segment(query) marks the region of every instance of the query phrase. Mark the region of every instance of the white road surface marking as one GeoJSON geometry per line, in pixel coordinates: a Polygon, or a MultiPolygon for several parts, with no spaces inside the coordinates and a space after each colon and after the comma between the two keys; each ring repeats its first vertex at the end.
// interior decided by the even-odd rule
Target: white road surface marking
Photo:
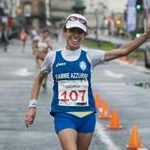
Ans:
{"type": "Polygon", "coordinates": [[[118,60],[113,60],[123,65],[125,65],[129,67],[133,68],[139,71],[147,73],[150,73],[150,70],[143,67],[144,66],[140,66],[136,65],[138,66],[130,64],[127,62],[122,61],[118,60]]]}
{"type": "Polygon", "coordinates": [[[121,150],[121,148],[119,148],[116,144],[115,146],[115,142],[114,144],[111,139],[105,131],[104,132],[104,128],[97,120],[96,125],[96,132],[98,136],[98,137],[100,140],[101,141],[106,145],[108,150],[121,150]]]}
{"type": "Polygon", "coordinates": [[[108,77],[119,78],[123,78],[124,76],[124,74],[117,74],[109,70],[105,69],[104,71],[105,75],[110,76],[108,77]]]}
{"type": "Polygon", "coordinates": [[[21,69],[16,70],[13,74],[20,76],[26,77],[27,76],[31,75],[32,73],[27,70],[29,69],[25,68],[21,68],[21,69]]]}

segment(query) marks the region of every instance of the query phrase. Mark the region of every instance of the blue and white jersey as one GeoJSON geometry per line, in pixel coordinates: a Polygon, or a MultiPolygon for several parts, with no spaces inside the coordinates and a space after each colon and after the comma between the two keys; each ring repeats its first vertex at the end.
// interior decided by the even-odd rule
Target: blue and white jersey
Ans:
{"type": "Polygon", "coordinates": [[[50,52],[54,54],[49,54],[47,55],[43,65],[41,71],[49,73],[50,72],[52,72],[53,80],[54,83],[53,88],[53,100],[51,106],[51,114],[53,115],[54,113],[61,112],[77,112],[94,111],[95,113],[95,108],[94,99],[91,86],[91,76],[93,67],[101,63],[103,63],[105,52],[102,51],[98,52],[99,56],[98,60],[96,55],[90,55],[93,57],[89,57],[89,55],[87,51],[83,50],[80,49],[75,52],[66,52],[69,50],[58,50],[60,51],[50,52]],[[66,59],[68,55],[74,57],[70,60],[66,59]]]}

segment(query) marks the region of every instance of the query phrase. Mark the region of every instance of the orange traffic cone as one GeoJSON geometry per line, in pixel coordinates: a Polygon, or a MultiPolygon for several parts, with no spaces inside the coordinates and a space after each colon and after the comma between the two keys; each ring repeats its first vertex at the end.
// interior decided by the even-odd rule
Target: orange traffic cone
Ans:
{"type": "Polygon", "coordinates": [[[100,119],[109,119],[111,116],[109,110],[109,108],[108,103],[105,99],[102,106],[102,113],[97,117],[100,119]]]}
{"type": "Polygon", "coordinates": [[[137,127],[138,126],[134,125],[132,127],[132,131],[131,132],[129,141],[128,145],[125,146],[129,149],[135,149],[143,147],[142,146],[140,138],[137,127]]]}
{"type": "Polygon", "coordinates": [[[109,125],[107,125],[107,128],[112,129],[116,129],[117,130],[122,128],[122,126],[120,124],[118,113],[117,109],[114,109],[112,113],[112,117],[111,117],[109,125]]]}
{"type": "Polygon", "coordinates": [[[121,61],[127,61],[127,57],[125,56],[123,56],[119,58],[121,61]]]}
{"type": "Polygon", "coordinates": [[[101,103],[101,99],[99,94],[97,93],[95,93],[95,104],[96,110],[97,108],[100,112],[101,110],[101,106],[102,108],[101,103]]]}

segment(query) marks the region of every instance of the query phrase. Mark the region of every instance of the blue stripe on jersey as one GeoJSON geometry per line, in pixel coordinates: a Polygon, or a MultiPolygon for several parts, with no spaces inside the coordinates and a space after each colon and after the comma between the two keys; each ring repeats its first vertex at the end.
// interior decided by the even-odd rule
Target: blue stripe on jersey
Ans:
{"type": "MultiPolygon", "coordinates": [[[[55,61],[52,68],[53,71],[52,72],[54,82],[53,91],[53,100],[51,104],[51,110],[50,114],[53,115],[56,113],[61,112],[74,112],[79,111],[77,112],[90,111],[95,111],[94,99],[91,87],[91,65],[87,58],[86,53],[86,51],[82,50],[81,51],[80,57],[77,60],[73,61],[68,61],[63,58],[61,54],[61,50],[56,52],[56,56],[55,61]],[[58,105],[59,103],[59,83],[64,81],[66,82],[75,81],[75,83],[78,79],[78,83],[84,81],[82,80],[86,80],[88,83],[88,103],[89,105],[87,106],[83,103],[77,103],[77,105],[75,106],[66,106],[58,105]]],[[[74,100],[76,99],[72,98],[72,102],[74,100]]],[[[65,94],[64,97],[65,99],[65,94]]],[[[74,86],[76,86],[75,84],[74,86]]],[[[77,96],[76,94],[75,96],[77,96]]]]}

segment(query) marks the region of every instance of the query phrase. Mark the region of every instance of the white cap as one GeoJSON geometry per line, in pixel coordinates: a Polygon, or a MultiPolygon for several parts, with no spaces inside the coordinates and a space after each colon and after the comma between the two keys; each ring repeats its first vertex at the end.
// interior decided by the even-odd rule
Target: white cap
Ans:
{"type": "Polygon", "coordinates": [[[39,41],[40,40],[40,36],[35,36],[33,39],[33,41],[39,41]]]}
{"type": "Polygon", "coordinates": [[[68,29],[71,28],[75,28],[76,27],[81,29],[85,32],[87,32],[87,21],[85,17],[79,14],[73,14],[69,16],[68,16],[66,20],[66,25],[64,26],[68,29]],[[68,20],[72,17],[79,18],[79,19],[83,19],[84,22],[85,20],[85,24],[83,23],[79,20],[78,19],[74,20],[68,20]]]}

